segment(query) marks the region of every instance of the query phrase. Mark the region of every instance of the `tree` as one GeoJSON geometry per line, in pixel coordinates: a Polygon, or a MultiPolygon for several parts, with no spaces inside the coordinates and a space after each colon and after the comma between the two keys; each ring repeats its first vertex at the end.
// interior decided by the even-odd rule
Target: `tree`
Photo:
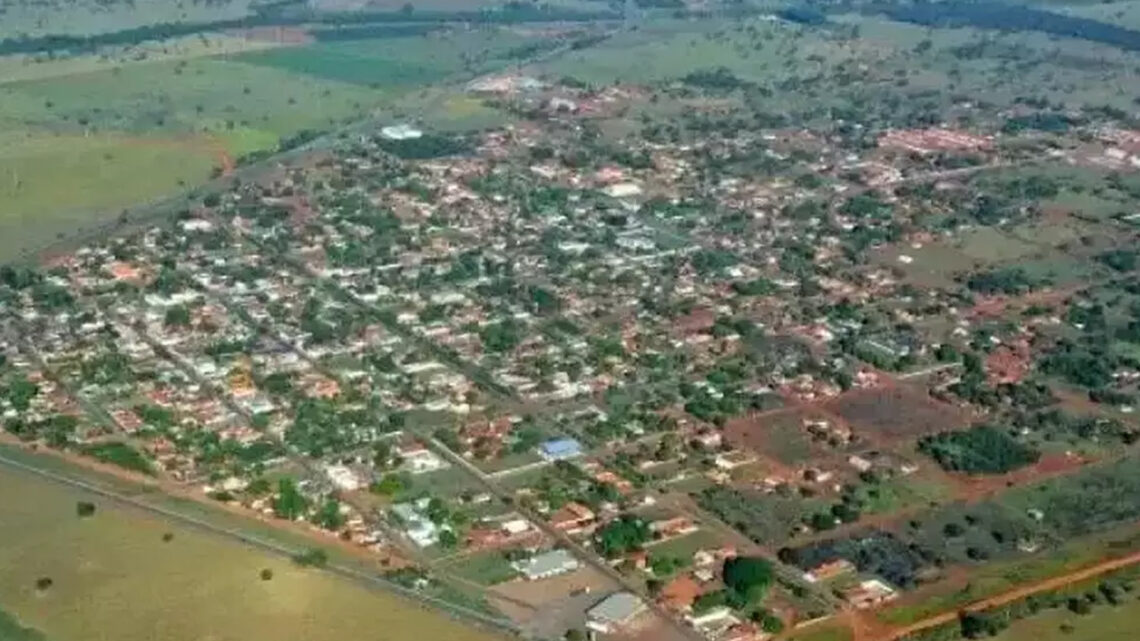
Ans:
{"type": "Polygon", "coordinates": [[[315,548],[314,547],[297,554],[292,557],[293,562],[299,566],[304,567],[322,567],[326,565],[328,560],[327,553],[323,550],[315,548]]]}
{"type": "Polygon", "coordinates": [[[585,641],[586,637],[585,633],[580,629],[576,628],[572,628],[567,630],[563,637],[565,641],[585,641]]]}
{"type": "Polygon", "coordinates": [[[445,549],[454,549],[458,544],[458,537],[451,529],[445,529],[440,531],[438,539],[441,547],[445,549]]]}
{"type": "Polygon", "coordinates": [[[164,324],[168,327],[186,327],[190,325],[191,317],[189,310],[184,305],[176,305],[167,310],[164,317],[164,324]]]}
{"type": "Polygon", "coordinates": [[[739,556],[725,560],[723,567],[723,580],[728,591],[729,601],[740,607],[746,607],[757,603],[762,600],[773,581],[774,575],[771,563],[765,559],[757,557],[739,556]]]}
{"type": "Polygon", "coordinates": [[[262,581],[268,581],[272,579],[274,575],[273,570],[268,568],[260,570],[259,576],[262,581]]]}
{"type": "Polygon", "coordinates": [[[278,491],[272,502],[272,506],[275,515],[279,518],[290,520],[295,520],[303,516],[308,508],[308,501],[299,491],[293,479],[287,477],[281,479],[278,484],[278,491]]]}
{"type": "Polygon", "coordinates": [[[389,473],[384,475],[380,481],[372,485],[371,489],[374,493],[386,496],[393,496],[406,490],[410,484],[406,478],[402,475],[394,473],[389,473]]]}
{"type": "Polygon", "coordinates": [[[90,502],[81,501],[76,503],[76,512],[79,517],[84,518],[92,516],[96,513],[96,508],[95,504],[90,502]]]}
{"type": "Polygon", "coordinates": [[[317,515],[317,521],[320,526],[330,530],[338,530],[344,525],[345,519],[340,510],[341,504],[334,498],[329,498],[322,506],[317,515]]]}
{"type": "Polygon", "coordinates": [[[628,514],[624,514],[604,526],[595,536],[595,542],[600,552],[607,558],[617,558],[631,551],[639,549],[652,538],[648,523],[642,519],[628,514]]]}

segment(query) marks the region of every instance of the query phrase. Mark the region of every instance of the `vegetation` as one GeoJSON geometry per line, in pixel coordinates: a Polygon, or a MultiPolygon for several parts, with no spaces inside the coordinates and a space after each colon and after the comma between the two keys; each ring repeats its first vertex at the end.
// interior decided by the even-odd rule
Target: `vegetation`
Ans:
{"type": "Polygon", "coordinates": [[[601,554],[607,558],[618,558],[632,551],[639,549],[652,538],[648,523],[642,519],[627,514],[620,516],[599,529],[594,538],[597,548],[601,554]]]}
{"type": "Polygon", "coordinates": [[[153,476],[154,471],[150,461],[139,451],[126,443],[118,442],[105,442],[97,444],[85,445],[82,449],[83,453],[100,461],[121,467],[127,470],[153,476]]]}
{"type": "Polygon", "coordinates": [[[944,469],[975,474],[998,474],[1008,472],[1035,463],[1040,457],[1040,453],[1016,440],[1008,431],[991,425],[979,425],[964,431],[945,432],[922,438],[917,445],[920,451],[935,459],[944,469]]]}

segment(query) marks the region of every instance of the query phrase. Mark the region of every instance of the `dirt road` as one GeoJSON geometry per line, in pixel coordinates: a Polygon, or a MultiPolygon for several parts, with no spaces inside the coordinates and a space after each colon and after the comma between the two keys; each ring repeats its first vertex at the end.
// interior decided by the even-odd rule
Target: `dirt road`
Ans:
{"type": "Polygon", "coordinates": [[[959,616],[960,611],[974,612],[983,611],[1011,603],[1038,593],[1055,590],[1099,576],[1103,574],[1140,563],[1140,550],[1129,555],[1109,560],[1069,573],[1017,588],[1008,592],[978,601],[958,610],[942,613],[905,626],[892,629],[884,636],[875,637],[872,641],[894,641],[916,632],[955,621],[959,616]]]}

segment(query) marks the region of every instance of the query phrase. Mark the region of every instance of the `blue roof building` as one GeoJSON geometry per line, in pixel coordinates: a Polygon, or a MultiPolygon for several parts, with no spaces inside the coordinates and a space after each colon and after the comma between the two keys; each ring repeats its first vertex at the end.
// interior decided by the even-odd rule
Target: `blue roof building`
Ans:
{"type": "Polygon", "coordinates": [[[583,455],[582,445],[575,439],[571,438],[559,438],[546,441],[540,445],[540,452],[542,456],[548,460],[554,461],[575,458],[583,455]]]}

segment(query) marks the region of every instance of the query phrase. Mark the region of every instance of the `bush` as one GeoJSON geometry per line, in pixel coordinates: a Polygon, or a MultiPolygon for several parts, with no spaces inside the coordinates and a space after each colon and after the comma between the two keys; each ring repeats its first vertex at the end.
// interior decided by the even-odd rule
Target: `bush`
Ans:
{"type": "Polygon", "coordinates": [[[918,449],[935,460],[942,467],[947,470],[971,473],[1003,473],[1035,463],[1041,454],[1032,448],[1017,441],[1004,430],[988,425],[981,425],[965,431],[945,432],[920,439],[918,449]]]}

